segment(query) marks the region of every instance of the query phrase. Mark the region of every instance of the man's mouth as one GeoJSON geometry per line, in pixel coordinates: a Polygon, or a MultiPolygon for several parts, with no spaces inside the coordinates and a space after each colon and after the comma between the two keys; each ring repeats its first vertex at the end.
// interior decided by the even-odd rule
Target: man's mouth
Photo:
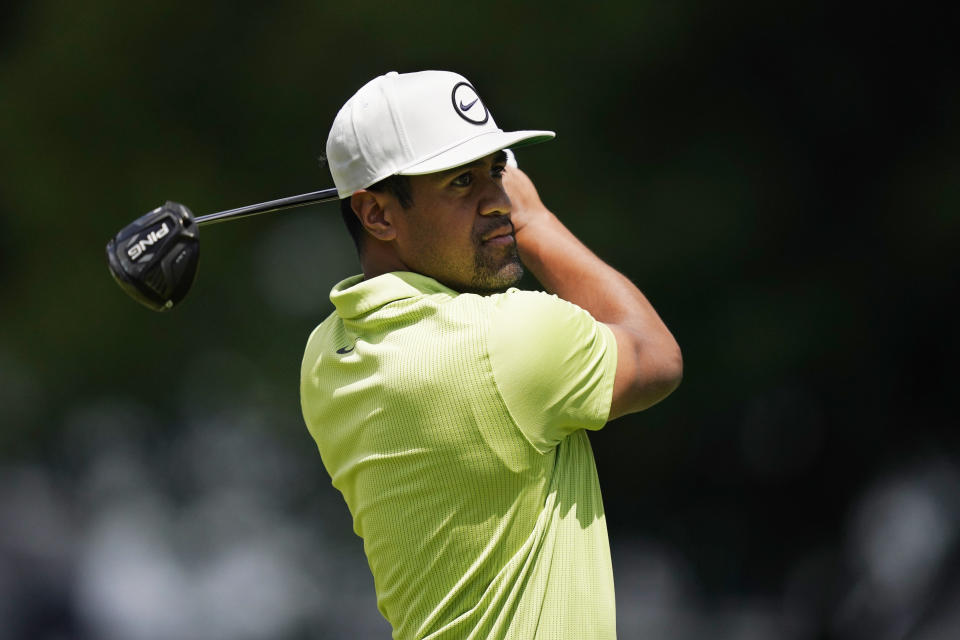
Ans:
{"type": "Polygon", "coordinates": [[[500,244],[506,244],[514,242],[513,232],[514,230],[512,225],[506,225],[493,230],[482,237],[482,241],[485,243],[500,244]]]}

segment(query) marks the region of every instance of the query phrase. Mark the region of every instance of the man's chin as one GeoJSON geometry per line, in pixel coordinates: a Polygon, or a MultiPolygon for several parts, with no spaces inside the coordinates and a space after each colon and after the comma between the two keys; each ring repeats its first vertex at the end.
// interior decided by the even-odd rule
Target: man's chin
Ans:
{"type": "Polygon", "coordinates": [[[471,283],[470,292],[484,295],[488,294],[499,293],[504,291],[520,282],[524,274],[524,270],[522,265],[518,259],[505,265],[494,273],[477,273],[471,283]]]}

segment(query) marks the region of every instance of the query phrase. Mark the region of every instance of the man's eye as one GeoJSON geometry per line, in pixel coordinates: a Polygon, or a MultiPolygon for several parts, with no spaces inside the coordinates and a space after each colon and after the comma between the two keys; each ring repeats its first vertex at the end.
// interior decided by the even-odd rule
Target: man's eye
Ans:
{"type": "Polygon", "coordinates": [[[491,173],[494,178],[501,178],[506,171],[506,166],[494,166],[491,173]]]}
{"type": "Polygon", "coordinates": [[[472,174],[468,172],[456,177],[451,183],[453,186],[464,187],[468,186],[472,183],[473,179],[472,174]]]}

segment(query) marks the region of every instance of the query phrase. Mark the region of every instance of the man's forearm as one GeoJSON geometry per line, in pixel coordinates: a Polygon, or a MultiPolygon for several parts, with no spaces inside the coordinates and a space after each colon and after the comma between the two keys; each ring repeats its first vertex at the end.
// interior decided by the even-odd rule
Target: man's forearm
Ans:
{"type": "Polygon", "coordinates": [[[668,331],[645,296],[631,281],[599,258],[581,242],[550,211],[543,211],[527,223],[517,234],[518,251],[524,264],[548,291],[589,311],[597,320],[605,323],[631,326],[640,331],[668,331]]]}

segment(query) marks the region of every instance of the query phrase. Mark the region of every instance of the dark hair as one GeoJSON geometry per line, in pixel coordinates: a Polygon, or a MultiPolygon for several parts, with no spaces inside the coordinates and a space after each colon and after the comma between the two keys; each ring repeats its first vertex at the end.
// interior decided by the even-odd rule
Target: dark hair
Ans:
{"type": "MultiPolygon", "coordinates": [[[[376,192],[386,192],[396,197],[403,209],[409,209],[413,204],[410,182],[408,176],[402,175],[391,175],[368,187],[368,190],[376,192]]],[[[352,209],[351,198],[347,197],[340,200],[341,215],[357,249],[358,254],[362,253],[362,241],[365,231],[359,219],[352,209]]]]}

